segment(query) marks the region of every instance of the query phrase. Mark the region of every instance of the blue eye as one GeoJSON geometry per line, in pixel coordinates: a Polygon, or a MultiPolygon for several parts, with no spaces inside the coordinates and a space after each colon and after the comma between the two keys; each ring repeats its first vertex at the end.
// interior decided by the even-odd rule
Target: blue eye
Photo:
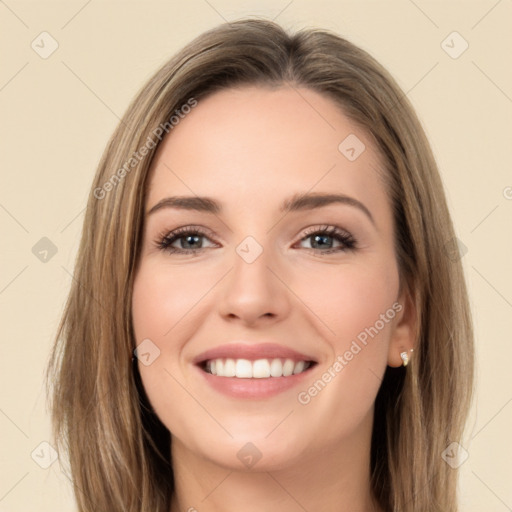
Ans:
{"type": "Polygon", "coordinates": [[[185,227],[176,230],[161,237],[157,244],[160,249],[171,253],[190,254],[198,253],[200,251],[206,248],[202,246],[201,240],[207,238],[206,233],[199,228],[185,227]],[[178,243],[178,247],[174,246],[177,241],[178,243]]]}
{"type": "Polygon", "coordinates": [[[300,242],[311,240],[312,247],[306,249],[308,249],[319,252],[322,254],[326,254],[343,251],[352,250],[356,249],[356,242],[351,234],[334,226],[325,226],[321,228],[313,228],[307,232],[300,242]],[[337,241],[340,245],[336,247],[334,245],[337,241]]]}
{"type": "MultiPolygon", "coordinates": [[[[197,255],[206,249],[218,246],[218,245],[210,241],[209,234],[200,227],[187,226],[165,234],[161,234],[156,243],[157,248],[172,254],[188,254],[197,255]],[[204,247],[204,240],[208,240],[211,245],[204,247]]],[[[351,234],[334,226],[326,226],[311,228],[305,234],[298,243],[301,243],[311,239],[311,247],[303,247],[303,248],[322,255],[337,252],[352,250],[356,249],[356,242],[351,234]]]]}

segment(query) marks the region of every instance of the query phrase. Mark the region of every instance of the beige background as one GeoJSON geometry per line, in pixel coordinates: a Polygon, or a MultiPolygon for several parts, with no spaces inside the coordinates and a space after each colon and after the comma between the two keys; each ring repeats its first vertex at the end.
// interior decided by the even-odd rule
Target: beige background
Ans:
{"type": "MultiPolygon", "coordinates": [[[[222,22],[253,13],[274,19],[292,30],[311,25],[332,29],[369,51],[391,71],[416,107],[437,156],[460,241],[467,247],[463,260],[470,290],[477,338],[478,375],[477,394],[465,446],[470,456],[461,468],[462,512],[503,512],[512,509],[512,451],[510,437],[512,422],[511,344],[512,293],[511,250],[512,200],[511,147],[512,137],[512,73],[510,68],[512,3],[508,0],[475,2],[407,0],[389,2],[280,0],[266,1],[193,0],[189,2],[127,1],[0,1],[2,64],[0,71],[1,159],[0,213],[2,244],[0,292],[2,327],[0,414],[1,449],[0,512],[74,510],[69,483],[57,461],[45,470],[36,463],[51,462],[49,447],[40,443],[50,440],[42,375],[70,282],[89,186],[105,143],[137,89],[171,54],[199,33],[222,22]],[[440,44],[455,30],[470,46],[457,59],[452,58],[440,44]],[[48,237],[59,251],[45,263],[39,260],[31,250],[42,237],[48,237]],[[45,60],[31,47],[32,40],[40,53],[51,48],[51,40],[38,37],[45,30],[58,42],[58,49],[45,60]]],[[[452,55],[462,48],[463,41],[452,36],[447,41],[452,55]]]]}

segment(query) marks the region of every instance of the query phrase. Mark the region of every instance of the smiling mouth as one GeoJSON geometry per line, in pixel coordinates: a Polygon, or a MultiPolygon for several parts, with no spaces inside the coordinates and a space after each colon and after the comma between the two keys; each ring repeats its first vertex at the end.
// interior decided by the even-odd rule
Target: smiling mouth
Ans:
{"type": "Polygon", "coordinates": [[[204,361],[199,366],[205,372],[218,377],[228,377],[244,379],[257,379],[287,377],[303,373],[316,365],[316,362],[303,360],[297,361],[290,359],[279,358],[250,360],[246,359],[218,358],[204,361]]]}

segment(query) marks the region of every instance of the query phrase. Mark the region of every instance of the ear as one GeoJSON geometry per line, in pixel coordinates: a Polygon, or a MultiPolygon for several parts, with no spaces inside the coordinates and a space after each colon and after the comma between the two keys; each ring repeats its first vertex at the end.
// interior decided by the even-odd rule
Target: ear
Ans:
{"type": "Polygon", "coordinates": [[[405,287],[393,308],[398,312],[394,320],[389,347],[388,356],[388,365],[392,367],[399,367],[403,365],[401,353],[406,352],[409,362],[413,356],[416,343],[417,333],[417,306],[413,296],[407,287],[405,287]]]}

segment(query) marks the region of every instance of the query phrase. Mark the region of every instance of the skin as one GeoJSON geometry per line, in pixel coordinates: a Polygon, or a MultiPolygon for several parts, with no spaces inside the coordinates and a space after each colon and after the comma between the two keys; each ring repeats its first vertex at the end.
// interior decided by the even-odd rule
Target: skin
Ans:
{"type": "MultiPolygon", "coordinates": [[[[330,99],[310,90],[284,87],[272,90],[254,86],[222,90],[201,101],[162,142],[152,165],[147,198],[143,245],[133,291],[133,324],[137,344],[149,337],[161,353],[149,366],[138,363],[145,390],[158,416],[171,432],[176,489],[171,511],[259,511],[263,510],[368,511],[380,510],[372,501],[369,480],[370,441],[375,398],[387,365],[401,366],[400,352],[413,348],[413,307],[406,292],[399,293],[399,275],[393,245],[394,228],[391,207],[378,171],[383,165],[370,137],[349,119],[330,99]],[[231,399],[208,386],[191,362],[200,352],[238,339],[256,343],[272,341],[314,356],[318,363],[303,384],[264,400],[231,399]],[[398,302],[403,308],[366,344],[307,405],[298,402],[298,393],[307,390],[362,333],[398,302]],[[375,222],[357,207],[337,203],[309,210],[283,214],[278,207],[294,193],[343,193],[365,204],[375,222]],[[161,235],[189,225],[204,227],[210,234],[193,243],[196,254],[172,254],[156,247],[161,235]],[[166,207],[146,215],[157,202],[171,195],[209,196],[222,204],[222,212],[215,214],[166,207]],[[344,244],[329,237],[324,245],[315,245],[314,236],[305,237],[305,229],[335,225],[356,239],[356,249],[325,253],[344,244]],[[355,134],[367,147],[355,161],[349,161],[337,147],[350,134],[355,134]],[[261,255],[249,265],[235,249],[249,235],[264,249],[261,255]],[[263,456],[251,469],[243,465],[236,455],[247,442],[253,443],[263,456]]],[[[172,245],[179,249],[190,247],[182,237],[172,245]]]]}

